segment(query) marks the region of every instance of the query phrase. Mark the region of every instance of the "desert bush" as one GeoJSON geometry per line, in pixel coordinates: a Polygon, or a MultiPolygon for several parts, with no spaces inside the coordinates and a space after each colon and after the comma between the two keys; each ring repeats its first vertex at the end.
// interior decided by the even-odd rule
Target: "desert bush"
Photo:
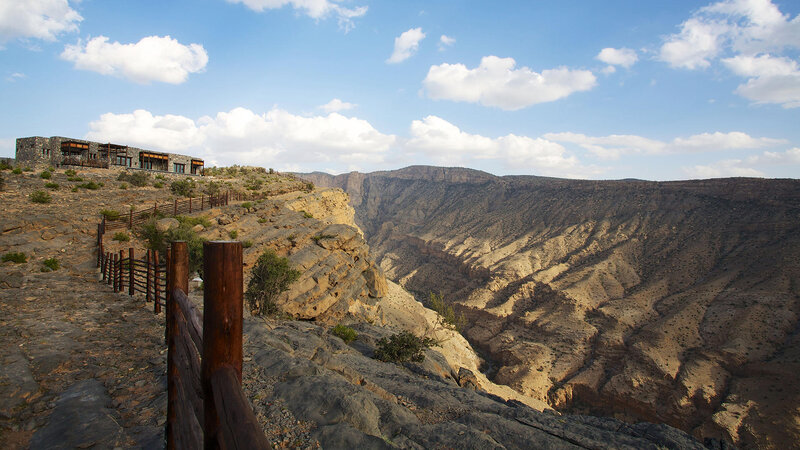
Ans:
{"type": "Polygon", "coordinates": [[[13,174],[17,174],[18,175],[22,173],[22,169],[17,167],[18,168],[14,168],[12,171],[13,174]]]}
{"type": "Polygon", "coordinates": [[[78,184],[77,187],[91,190],[98,190],[101,186],[102,188],[102,183],[98,184],[93,181],[89,181],[88,183],[84,183],[79,185],[78,184]]]}
{"type": "Polygon", "coordinates": [[[31,172],[34,170],[28,166],[25,166],[22,170],[25,172],[31,172]]]}
{"type": "Polygon", "coordinates": [[[45,191],[37,190],[29,195],[29,200],[34,203],[46,204],[51,202],[52,198],[49,193],[45,191]]]}
{"type": "Polygon", "coordinates": [[[42,179],[46,179],[48,180],[52,178],[52,173],[48,171],[43,171],[39,174],[42,179]]]}
{"type": "Polygon", "coordinates": [[[156,182],[152,185],[156,188],[160,188],[159,189],[164,187],[164,183],[163,183],[159,181],[157,182],[156,182]]]}
{"type": "Polygon", "coordinates": [[[100,211],[101,216],[105,218],[108,221],[119,220],[121,216],[121,214],[119,211],[110,209],[104,209],[100,211]]]}
{"type": "Polygon", "coordinates": [[[467,321],[463,314],[456,314],[453,306],[446,303],[441,293],[438,294],[431,292],[429,307],[437,313],[439,324],[445,327],[456,331],[461,332],[466,325],[467,321]]]}
{"type": "Polygon", "coordinates": [[[72,187],[71,190],[71,192],[78,192],[78,187],[72,187]]]}
{"type": "Polygon", "coordinates": [[[53,182],[49,182],[44,184],[45,187],[52,190],[58,190],[60,186],[59,185],[59,184],[53,182]]]}
{"type": "Polygon", "coordinates": [[[12,167],[8,162],[4,161],[0,161],[0,171],[7,170],[11,170],[12,168],[12,167]]]}
{"type": "Polygon", "coordinates": [[[176,195],[186,197],[192,197],[196,186],[193,180],[177,180],[172,182],[170,186],[171,192],[176,195]]]}
{"type": "Polygon", "coordinates": [[[215,195],[219,193],[221,189],[221,183],[213,181],[210,181],[205,185],[203,189],[206,195],[215,195]]]}
{"type": "Polygon", "coordinates": [[[251,272],[251,277],[245,295],[250,310],[256,315],[273,315],[277,313],[278,309],[275,301],[278,295],[288,289],[290,284],[299,278],[300,272],[290,267],[288,259],[277,255],[273,250],[267,248],[259,257],[251,272]]]}
{"type": "Polygon", "coordinates": [[[255,243],[251,240],[247,240],[243,242],[242,243],[243,248],[249,248],[253,246],[254,244],[255,243]]]}
{"type": "Polygon", "coordinates": [[[304,210],[299,211],[302,213],[305,218],[313,218],[313,215],[310,213],[304,210]]]}
{"type": "Polygon", "coordinates": [[[236,230],[230,230],[228,234],[231,240],[232,239],[237,239],[238,235],[238,231],[236,230]]]}
{"type": "Polygon", "coordinates": [[[257,222],[260,224],[266,223],[268,220],[265,218],[259,218],[257,222]]]}
{"type": "Polygon", "coordinates": [[[79,182],[83,181],[83,178],[78,176],[68,176],[67,180],[70,181],[75,182],[79,182]]]}
{"type": "Polygon", "coordinates": [[[67,169],[66,171],[65,169],[65,175],[67,175],[69,177],[75,176],[77,174],[75,170],[71,169],[67,169]]]}
{"type": "Polygon", "coordinates": [[[314,184],[310,182],[304,183],[303,190],[307,192],[312,192],[314,189],[314,184]]]}
{"type": "Polygon", "coordinates": [[[2,257],[2,261],[5,262],[10,261],[16,263],[23,263],[27,262],[27,258],[24,252],[7,252],[2,257]]]}
{"type": "Polygon", "coordinates": [[[59,270],[60,266],[60,265],[59,261],[55,258],[49,258],[43,261],[43,266],[42,271],[54,271],[59,270]]]}
{"type": "Polygon", "coordinates": [[[332,330],[332,334],[342,339],[345,343],[349,343],[355,340],[358,336],[357,332],[353,329],[347,326],[341,324],[337,324],[332,330]]]}
{"type": "Polygon", "coordinates": [[[407,331],[403,331],[386,338],[381,338],[377,343],[377,347],[375,351],[375,357],[382,361],[399,363],[409,361],[418,362],[422,362],[425,357],[424,350],[432,346],[436,343],[433,339],[419,337],[407,331]]]}
{"type": "Polygon", "coordinates": [[[245,209],[249,209],[253,207],[253,203],[248,201],[247,202],[243,202],[241,205],[241,207],[245,209]]]}
{"type": "Polygon", "coordinates": [[[155,217],[143,223],[136,231],[136,236],[145,241],[147,249],[157,250],[160,254],[165,254],[168,243],[172,241],[183,241],[187,242],[189,257],[189,273],[201,272],[202,266],[203,244],[206,240],[192,230],[193,225],[186,223],[181,223],[178,227],[165,231],[159,231],[156,225],[157,218],[155,217]]]}
{"type": "Polygon", "coordinates": [[[156,179],[161,180],[166,180],[165,176],[161,174],[157,174],[155,177],[156,179]]]}
{"type": "Polygon", "coordinates": [[[148,185],[150,180],[150,176],[148,173],[139,171],[135,172],[121,172],[117,178],[118,181],[126,182],[133,186],[142,187],[148,185]]]}
{"type": "Polygon", "coordinates": [[[121,189],[126,190],[128,187],[129,186],[125,183],[123,183],[118,187],[121,189]]]}
{"type": "Polygon", "coordinates": [[[113,235],[112,240],[122,242],[126,242],[130,241],[130,237],[127,233],[123,231],[118,231],[120,232],[117,232],[113,235]]]}

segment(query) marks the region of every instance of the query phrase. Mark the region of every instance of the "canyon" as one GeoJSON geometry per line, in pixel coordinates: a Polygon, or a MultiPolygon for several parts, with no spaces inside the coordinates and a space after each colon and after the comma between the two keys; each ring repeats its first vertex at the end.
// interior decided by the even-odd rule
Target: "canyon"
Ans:
{"type": "Polygon", "coordinates": [[[642,420],[667,423],[701,438],[714,437],[747,448],[791,448],[800,440],[800,307],[800,181],[744,178],[665,182],[635,180],[591,181],[522,176],[497,176],[469,169],[416,166],[396,171],[332,175],[317,173],[300,175],[320,186],[340,188],[349,194],[357,225],[362,229],[374,260],[387,277],[423,299],[431,292],[440,293],[468,319],[463,334],[485,359],[482,368],[489,379],[565,412],[611,416],[631,422],[642,420]]]}

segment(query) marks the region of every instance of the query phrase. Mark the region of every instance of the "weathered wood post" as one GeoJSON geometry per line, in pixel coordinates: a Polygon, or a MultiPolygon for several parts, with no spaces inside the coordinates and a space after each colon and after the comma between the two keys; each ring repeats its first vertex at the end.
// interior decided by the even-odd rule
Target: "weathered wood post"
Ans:
{"type": "Polygon", "coordinates": [[[105,266],[104,279],[105,279],[107,284],[110,285],[111,283],[111,272],[112,258],[110,252],[106,252],[105,256],[106,262],[105,266]]]}
{"type": "Polygon", "coordinates": [[[152,265],[152,250],[148,249],[146,259],[146,302],[151,302],[151,287],[152,265]]]}
{"type": "Polygon", "coordinates": [[[188,295],[188,280],[189,276],[188,261],[188,247],[186,241],[176,241],[171,243],[171,249],[168,254],[169,265],[167,270],[168,276],[165,331],[165,339],[170,350],[168,354],[168,393],[166,437],[167,441],[167,448],[175,449],[175,431],[172,427],[176,422],[178,379],[180,375],[174,360],[176,354],[171,350],[176,348],[176,339],[179,339],[177,323],[177,315],[181,313],[173,296],[174,289],[180,289],[188,295]]]}
{"type": "Polygon", "coordinates": [[[190,196],[189,201],[189,212],[191,215],[192,211],[192,199],[190,196]]]}
{"type": "Polygon", "coordinates": [[[124,254],[124,250],[119,250],[119,259],[117,277],[117,292],[122,292],[124,288],[123,287],[123,278],[124,254]]]}
{"type": "Polygon", "coordinates": [[[217,448],[216,442],[220,426],[211,385],[211,376],[217,370],[226,366],[233,368],[239,383],[241,383],[242,365],[243,276],[242,271],[242,242],[224,241],[204,242],[204,303],[203,326],[203,352],[201,375],[204,398],[204,429],[205,449],[217,448]]]}
{"type": "Polygon", "coordinates": [[[97,267],[101,266],[102,244],[102,240],[101,227],[100,223],[98,223],[97,230],[97,267]]]}
{"type": "Polygon", "coordinates": [[[113,292],[117,293],[117,274],[118,258],[118,254],[114,253],[113,256],[112,268],[111,275],[112,280],[111,281],[113,292]]]}
{"type": "Polygon", "coordinates": [[[107,258],[107,254],[103,253],[101,261],[101,265],[102,281],[105,282],[106,280],[106,276],[107,258]]]}
{"type": "Polygon", "coordinates": [[[134,295],[134,281],[135,277],[134,264],[134,248],[130,247],[129,250],[129,295],[132,296],[134,295]]]}
{"type": "Polygon", "coordinates": [[[154,313],[159,314],[161,310],[159,299],[160,291],[159,280],[160,276],[159,259],[158,251],[154,249],[153,253],[154,275],[153,279],[154,287],[154,313]]]}

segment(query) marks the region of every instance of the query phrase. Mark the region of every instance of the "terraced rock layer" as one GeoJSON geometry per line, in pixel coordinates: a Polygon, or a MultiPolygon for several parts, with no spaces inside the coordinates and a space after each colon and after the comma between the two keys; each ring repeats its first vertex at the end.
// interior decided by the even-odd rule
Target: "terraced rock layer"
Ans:
{"type": "Polygon", "coordinates": [[[358,223],[386,275],[414,292],[440,291],[470,317],[466,337],[492,359],[494,379],[562,410],[593,412],[634,420],[663,421],[702,437],[720,437],[744,447],[787,448],[800,442],[800,265],[800,180],[725,179],[676,182],[614,181],[579,181],[533,177],[500,177],[465,169],[413,167],[397,171],[342,175],[308,174],[303,176],[319,185],[343,188],[350,194],[358,223]]]}

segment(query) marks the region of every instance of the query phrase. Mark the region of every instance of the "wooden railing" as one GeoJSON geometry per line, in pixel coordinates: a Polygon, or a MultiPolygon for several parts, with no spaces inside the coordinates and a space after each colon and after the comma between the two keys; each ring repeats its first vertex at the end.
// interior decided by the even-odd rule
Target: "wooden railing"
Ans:
{"type": "Polygon", "coordinates": [[[213,241],[204,243],[204,315],[198,311],[187,296],[188,286],[188,248],[185,242],[172,242],[168,268],[166,339],[168,344],[168,407],[166,427],[167,449],[197,448],[216,449],[236,449],[269,448],[269,444],[241,387],[242,367],[243,270],[242,259],[242,246],[240,242],[213,241]]]}
{"type": "Polygon", "coordinates": [[[203,195],[199,197],[192,198],[176,199],[170,202],[154,203],[153,207],[144,209],[139,211],[131,211],[115,219],[108,219],[103,215],[98,230],[99,235],[104,234],[107,230],[127,228],[132,229],[159,214],[176,216],[180,214],[189,214],[219,206],[227,206],[230,200],[236,201],[245,196],[236,192],[226,192],[221,194],[208,196],[203,195]]]}
{"type": "Polygon", "coordinates": [[[154,311],[157,315],[166,303],[167,281],[166,272],[167,264],[159,264],[159,256],[157,251],[148,250],[145,259],[137,260],[134,256],[134,248],[129,248],[127,257],[125,257],[125,250],[121,250],[117,253],[105,252],[99,255],[99,265],[102,276],[102,280],[113,287],[114,292],[127,292],[132,296],[136,293],[144,293],[146,302],[154,301],[154,311]]]}

